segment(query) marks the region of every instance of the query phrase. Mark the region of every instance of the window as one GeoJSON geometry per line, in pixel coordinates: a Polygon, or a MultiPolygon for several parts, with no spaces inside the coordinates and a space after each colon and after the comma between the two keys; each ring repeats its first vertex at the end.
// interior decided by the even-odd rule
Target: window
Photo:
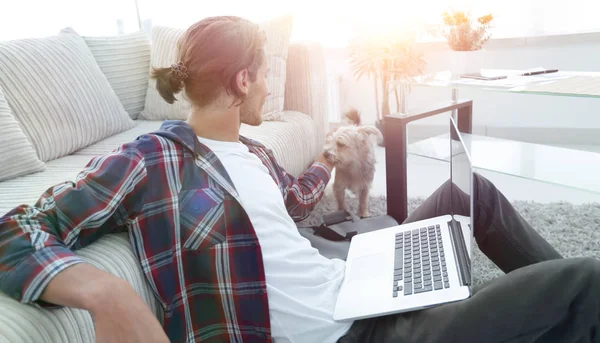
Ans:
{"type": "Polygon", "coordinates": [[[45,36],[55,34],[64,27],[71,26],[78,32],[85,35],[111,35],[136,31],[139,27],[136,3],[139,3],[139,13],[145,28],[152,24],[184,28],[206,16],[229,14],[243,16],[258,22],[285,13],[295,14],[294,32],[291,39],[295,41],[316,41],[326,46],[339,47],[345,46],[350,38],[359,31],[377,35],[405,29],[441,23],[441,12],[451,8],[468,10],[475,16],[490,13],[494,14],[492,37],[517,37],[592,32],[600,32],[600,21],[596,17],[600,4],[589,0],[570,0],[567,7],[566,3],[537,0],[506,0],[502,1],[482,0],[370,0],[366,2],[353,2],[345,0],[255,0],[251,1],[233,0],[211,1],[182,0],[14,0],[4,5],[0,14],[0,40],[45,36]]]}
{"type": "Polygon", "coordinates": [[[0,14],[0,41],[7,40],[55,35],[62,29],[69,26],[74,28],[77,32],[83,35],[113,35],[132,32],[139,30],[134,0],[11,0],[9,4],[4,2],[0,14]]]}
{"type": "Polygon", "coordinates": [[[590,0],[573,0],[569,2],[569,11],[566,12],[564,3],[538,0],[506,0],[502,1],[482,0],[425,0],[416,2],[412,0],[370,0],[366,2],[352,2],[345,0],[296,0],[292,1],[268,0],[241,1],[237,0],[202,2],[190,0],[139,0],[142,18],[151,20],[152,24],[164,25],[184,28],[206,16],[229,14],[243,16],[258,22],[285,13],[295,14],[294,30],[292,36],[293,41],[316,41],[326,46],[335,47],[345,46],[351,37],[359,32],[376,35],[441,23],[441,13],[451,8],[469,11],[475,16],[491,13],[495,16],[492,33],[495,38],[510,37],[519,37],[600,31],[600,21],[594,18],[600,7],[590,0]]]}

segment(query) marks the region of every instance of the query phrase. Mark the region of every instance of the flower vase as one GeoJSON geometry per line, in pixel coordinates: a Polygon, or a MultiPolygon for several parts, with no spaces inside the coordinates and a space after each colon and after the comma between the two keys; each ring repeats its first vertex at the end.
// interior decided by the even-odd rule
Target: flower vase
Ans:
{"type": "Polygon", "coordinates": [[[481,69],[485,67],[484,62],[484,50],[463,51],[459,51],[451,50],[449,60],[449,69],[453,75],[453,76],[458,77],[462,74],[471,73],[475,73],[480,72],[481,69]]]}

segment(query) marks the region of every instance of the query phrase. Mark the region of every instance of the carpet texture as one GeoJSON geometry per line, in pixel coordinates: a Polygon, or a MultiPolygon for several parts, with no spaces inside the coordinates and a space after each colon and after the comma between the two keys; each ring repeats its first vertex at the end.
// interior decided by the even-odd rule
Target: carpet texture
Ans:
{"type": "MultiPolygon", "coordinates": [[[[517,201],[512,204],[524,218],[561,254],[565,257],[591,257],[600,258],[600,203],[593,203],[581,205],[575,205],[568,203],[556,203],[544,204],[529,202],[517,201]]],[[[498,268],[475,246],[474,253],[474,285],[480,285],[504,273],[498,268]]],[[[332,193],[328,192],[308,218],[296,225],[303,227],[321,224],[323,214],[335,211],[337,206],[332,193]]],[[[386,214],[386,198],[382,196],[370,197],[370,209],[371,215],[386,214]]],[[[423,202],[424,198],[410,198],[409,203],[409,214],[423,202]]],[[[357,199],[347,195],[347,202],[350,210],[356,213],[357,207],[357,199]]]]}

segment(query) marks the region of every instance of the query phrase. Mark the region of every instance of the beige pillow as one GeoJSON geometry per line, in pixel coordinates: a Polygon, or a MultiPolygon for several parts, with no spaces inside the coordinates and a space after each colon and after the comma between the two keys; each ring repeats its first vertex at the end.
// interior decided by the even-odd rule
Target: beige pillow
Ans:
{"type": "MultiPolygon", "coordinates": [[[[124,108],[132,119],[136,119],[144,107],[148,82],[151,47],[148,35],[144,30],[135,33],[113,36],[82,36],[93,55],[98,65],[108,80],[124,108]]],[[[61,33],[77,34],[71,27],[62,29],[61,33]]]]}
{"type": "Polygon", "coordinates": [[[127,114],[107,79],[100,69],[83,38],[74,34],[62,34],[51,37],[0,42],[0,85],[3,89],[7,101],[15,117],[20,124],[25,134],[34,147],[40,160],[47,161],[69,154],[100,140],[133,127],[134,123],[127,114]]]}
{"type": "MultiPolygon", "coordinates": [[[[271,70],[268,79],[268,85],[271,93],[264,104],[263,119],[267,121],[280,121],[283,110],[284,102],[286,75],[286,68],[288,49],[294,18],[290,15],[276,18],[259,24],[267,36],[267,52],[271,70]]],[[[145,109],[140,113],[140,118],[151,120],[180,119],[186,119],[190,111],[190,104],[185,100],[185,96],[182,92],[176,96],[178,100],[172,105],[167,103],[160,95],[156,89],[156,81],[150,79],[146,96],[145,109]]],[[[150,63],[151,67],[167,67],[176,62],[177,41],[185,31],[183,30],[157,26],[152,29],[152,49],[150,63]]]]}
{"type": "Polygon", "coordinates": [[[19,124],[12,114],[1,88],[0,89],[0,181],[1,181],[43,170],[45,169],[45,164],[38,159],[35,151],[23,132],[19,124]]]}

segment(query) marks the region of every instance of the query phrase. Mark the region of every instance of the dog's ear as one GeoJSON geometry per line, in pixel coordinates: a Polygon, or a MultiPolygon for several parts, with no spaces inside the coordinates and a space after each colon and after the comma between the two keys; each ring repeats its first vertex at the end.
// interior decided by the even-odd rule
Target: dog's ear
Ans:
{"type": "Polygon", "coordinates": [[[358,128],[359,132],[366,135],[367,136],[376,137],[378,143],[382,143],[383,141],[383,136],[381,132],[375,127],[371,126],[362,126],[358,128]]]}
{"type": "Polygon", "coordinates": [[[360,125],[361,121],[361,118],[360,113],[356,108],[352,107],[351,108],[347,110],[344,114],[345,118],[351,123],[355,125],[360,125]]]}

